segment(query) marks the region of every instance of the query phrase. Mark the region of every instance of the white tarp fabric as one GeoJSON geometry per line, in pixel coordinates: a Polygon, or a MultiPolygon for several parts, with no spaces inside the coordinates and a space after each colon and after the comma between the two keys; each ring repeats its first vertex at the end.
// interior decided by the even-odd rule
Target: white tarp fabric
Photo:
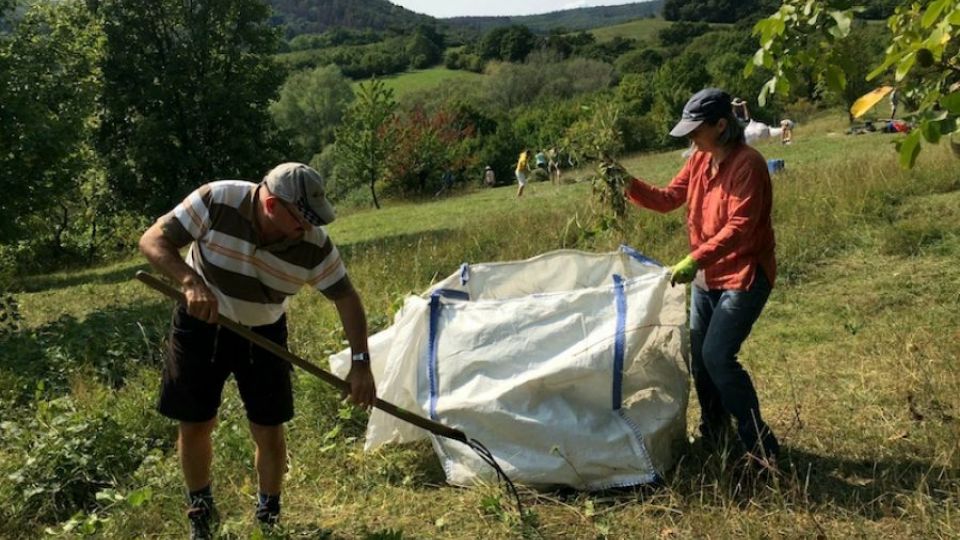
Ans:
{"type": "MultiPolygon", "coordinates": [[[[625,245],[619,252],[596,254],[570,250],[555,251],[522,261],[466,265],[419,296],[408,297],[390,328],[370,338],[372,366],[380,398],[456,428],[485,444],[512,480],[533,487],[565,486],[592,490],[654,482],[674,465],[685,439],[689,385],[686,365],[687,337],[684,287],[670,287],[668,270],[625,245]]],[[[464,444],[431,435],[449,482],[456,486],[495,481],[495,473],[464,444]]],[[[430,434],[375,409],[367,428],[367,451],[386,443],[414,441],[430,434]]],[[[332,371],[343,378],[349,369],[348,349],[330,357],[332,371]]]]}

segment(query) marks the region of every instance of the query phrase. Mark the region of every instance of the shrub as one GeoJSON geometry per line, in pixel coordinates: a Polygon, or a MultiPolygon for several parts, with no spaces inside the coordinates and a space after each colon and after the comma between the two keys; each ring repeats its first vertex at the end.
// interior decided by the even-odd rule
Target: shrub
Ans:
{"type": "Polygon", "coordinates": [[[21,319],[18,301],[13,295],[5,292],[0,287],[0,337],[17,332],[20,328],[20,321],[21,319]]]}
{"type": "Polygon", "coordinates": [[[339,67],[343,74],[353,79],[364,79],[373,76],[392,74],[406,70],[410,64],[405,41],[400,38],[391,38],[384,41],[362,45],[350,45],[290,52],[278,55],[277,59],[291,71],[316,68],[333,64],[339,67]]]}
{"type": "Polygon", "coordinates": [[[693,39],[710,31],[710,26],[702,22],[677,22],[663,29],[658,32],[658,37],[661,43],[666,46],[671,46],[684,45],[693,39]]]}
{"type": "Polygon", "coordinates": [[[537,167],[531,170],[529,174],[531,181],[538,182],[544,182],[549,180],[550,178],[548,171],[546,169],[537,167]]]}
{"type": "Polygon", "coordinates": [[[616,60],[615,65],[618,71],[622,74],[655,72],[663,62],[663,56],[658,50],[651,48],[647,48],[639,50],[635,50],[625,53],[616,60]]]}
{"type": "Polygon", "coordinates": [[[623,138],[624,150],[630,152],[649,150],[657,148],[662,138],[662,133],[657,131],[657,122],[649,115],[636,116],[624,115],[619,120],[618,126],[623,138]]]}
{"type": "Polygon", "coordinates": [[[478,73],[482,72],[485,66],[485,62],[480,56],[458,50],[450,50],[444,56],[444,64],[446,68],[453,70],[461,70],[470,71],[478,73]]]}
{"type": "Polygon", "coordinates": [[[817,104],[807,99],[801,98],[791,104],[784,106],[783,111],[783,116],[799,123],[803,123],[813,116],[818,110],[817,104]]]}
{"type": "Polygon", "coordinates": [[[611,63],[619,57],[635,48],[637,42],[633,39],[617,36],[610,40],[591,44],[577,49],[576,56],[611,63]]]}
{"type": "Polygon", "coordinates": [[[559,146],[567,129],[582,117],[590,112],[581,106],[588,105],[593,101],[575,98],[570,99],[542,101],[535,106],[521,108],[514,113],[513,128],[516,133],[522,135],[523,143],[537,149],[542,149],[559,146]]]}
{"type": "Polygon", "coordinates": [[[319,151],[325,146],[333,142],[335,130],[340,125],[344,112],[354,97],[350,83],[337,67],[332,64],[316,69],[294,73],[284,83],[280,90],[279,99],[270,105],[270,113],[277,126],[289,132],[300,156],[309,156],[319,151]]]}
{"type": "Polygon", "coordinates": [[[685,53],[667,61],[661,68],[654,79],[654,89],[655,99],[651,113],[658,126],[657,132],[663,134],[661,139],[664,144],[671,144],[667,134],[675,123],[688,99],[697,91],[707,86],[710,81],[710,76],[706,69],[706,58],[698,53],[685,53]]]}
{"type": "Polygon", "coordinates": [[[654,90],[651,77],[635,74],[628,74],[621,81],[616,90],[616,100],[623,105],[624,114],[631,116],[636,116],[643,115],[649,112],[653,104],[654,96],[654,90]]]}
{"type": "Polygon", "coordinates": [[[479,163],[491,166],[495,172],[497,184],[509,184],[514,182],[514,172],[518,157],[524,146],[524,142],[515,131],[511,122],[504,120],[498,124],[494,134],[482,138],[477,154],[479,158],[479,163]]]}
{"type": "Polygon", "coordinates": [[[61,520],[78,511],[91,508],[96,502],[96,493],[104,488],[115,485],[118,480],[134,471],[148,451],[149,441],[127,431],[105,410],[81,411],[70,398],[62,398],[38,402],[35,416],[22,426],[9,421],[0,425],[4,441],[18,441],[19,445],[8,446],[3,472],[6,480],[0,490],[0,499],[10,515],[23,521],[52,522],[61,520]]]}
{"type": "Polygon", "coordinates": [[[473,124],[453,111],[441,109],[431,114],[418,107],[407,114],[396,117],[393,128],[398,135],[396,145],[387,157],[389,174],[384,178],[384,186],[387,191],[403,196],[417,195],[422,196],[437,191],[441,186],[441,176],[446,170],[467,168],[471,164],[464,153],[462,142],[474,136],[475,130],[473,124]]]}
{"type": "Polygon", "coordinates": [[[97,382],[114,389],[123,387],[131,373],[140,365],[159,366],[161,349],[152,344],[162,342],[165,327],[160,321],[168,316],[166,309],[146,308],[141,310],[125,310],[93,311],[82,320],[66,315],[42,327],[26,330],[0,338],[6,372],[11,381],[21,381],[0,388],[0,397],[21,405],[36,394],[37,381],[41,381],[39,394],[52,395],[65,391],[76,376],[93,377],[97,382]]]}
{"type": "Polygon", "coordinates": [[[30,218],[34,233],[32,237],[11,243],[0,243],[0,289],[18,289],[16,282],[18,277],[91,264],[106,262],[129,256],[135,250],[139,237],[153,219],[130,212],[116,211],[106,205],[73,208],[69,219],[65,220],[58,232],[37,216],[30,218]]]}
{"type": "Polygon", "coordinates": [[[406,47],[406,54],[409,59],[411,66],[416,69],[421,69],[426,68],[435,64],[441,60],[442,50],[433,42],[429,38],[425,33],[417,32],[409,38],[406,47]]]}
{"type": "Polygon", "coordinates": [[[462,54],[460,50],[448,50],[444,55],[444,66],[448,69],[454,70],[461,69],[461,58],[462,54]]]}

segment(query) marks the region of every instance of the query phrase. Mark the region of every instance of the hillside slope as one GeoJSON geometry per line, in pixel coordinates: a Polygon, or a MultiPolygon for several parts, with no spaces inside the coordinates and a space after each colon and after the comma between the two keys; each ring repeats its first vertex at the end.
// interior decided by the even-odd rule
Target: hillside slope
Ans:
{"type": "Polygon", "coordinates": [[[416,13],[391,3],[386,0],[269,0],[275,12],[272,23],[284,27],[284,32],[287,38],[306,33],[322,33],[333,28],[347,28],[380,30],[408,28],[421,24],[433,24],[437,21],[432,17],[416,13]]]}
{"type": "Polygon", "coordinates": [[[523,25],[538,33],[544,33],[554,28],[563,28],[569,30],[585,30],[605,26],[618,24],[639,18],[653,17],[659,15],[664,0],[651,0],[644,2],[638,2],[630,4],[571,9],[536,15],[491,17],[461,17],[440,19],[451,28],[484,32],[495,27],[513,25],[523,25]]]}
{"type": "Polygon", "coordinates": [[[664,0],[653,0],[622,5],[571,9],[530,16],[474,17],[462,17],[439,19],[414,12],[384,0],[269,0],[275,14],[271,22],[275,25],[284,27],[284,33],[287,38],[306,33],[318,34],[334,28],[369,29],[378,31],[407,29],[420,24],[437,25],[447,28],[456,34],[473,34],[482,33],[494,27],[518,24],[527,26],[535,32],[544,33],[553,28],[564,28],[570,30],[583,30],[622,23],[633,19],[656,16],[661,9],[664,0]]]}

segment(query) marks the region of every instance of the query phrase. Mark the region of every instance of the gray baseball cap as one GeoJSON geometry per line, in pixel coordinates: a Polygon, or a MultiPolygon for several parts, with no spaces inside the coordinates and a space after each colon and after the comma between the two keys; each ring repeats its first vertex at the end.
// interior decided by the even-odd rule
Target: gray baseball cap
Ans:
{"type": "Polygon", "coordinates": [[[685,137],[705,121],[714,121],[729,116],[732,112],[731,99],[729,94],[717,88],[706,88],[693,95],[684,106],[681,119],[670,132],[671,137],[685,137]]]}
{"type": "Polygon", "coordinates": [[[279,165],[270,170],[263,179],[263,183],[271,193],[283,200],[294,204],[304,218],[314,226],[326,225],[335,220],[335,212],[333,207],[325,195],[325,180],[316,170],[302,163],[288,162],[279,165]]]}

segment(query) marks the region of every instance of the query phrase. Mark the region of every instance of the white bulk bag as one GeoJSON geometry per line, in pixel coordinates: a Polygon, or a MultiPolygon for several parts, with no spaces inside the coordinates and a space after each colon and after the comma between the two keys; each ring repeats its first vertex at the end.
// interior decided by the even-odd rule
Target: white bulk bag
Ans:
{"type": "MultiPolygon", "coordinates": [[[[373,371],[381,399],[456,428],[485,444],[512,480],[532,487],[565,486],[592,490],[654,482],[674,465],[684,441],[689,388],[686,364],[687,337],[684,287],[670,287],[668,270],[625,245],[619,252],[596,254],[570,250],[555,251],[522,261],[466,265],[419,296],[408,297],[390,328],[370,338],[373,371]]],[[[462,443],[430,435],[449,482],[458,486],[495,481],[494,472],[462,443]]],[[[418,440],[430,434],[374,409],[367,429],[366,450],[388,443],[418,440]]],[[[329,358],[334,373],[344,378],[349,369],[350,355],[347,349],[329,358]]]]}

